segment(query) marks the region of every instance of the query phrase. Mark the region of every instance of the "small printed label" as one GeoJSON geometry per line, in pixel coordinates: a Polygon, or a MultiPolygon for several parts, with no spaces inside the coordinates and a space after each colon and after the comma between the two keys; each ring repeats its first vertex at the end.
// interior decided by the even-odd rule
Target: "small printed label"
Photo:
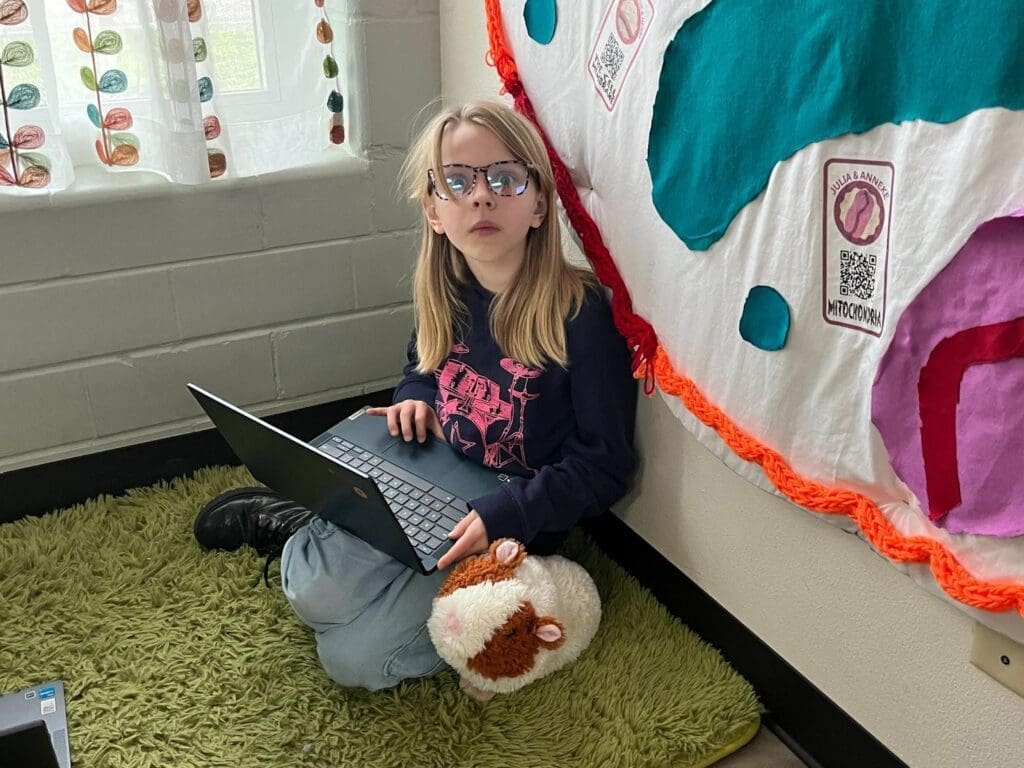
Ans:
{"type": "Polygon", "coordinates": [[[47,687],[49,688],[40,689],[39,694],[40,699],[54,698],[56,694],[56,690],[52,687],[47,687]]]}
{"type": "Polygon", "coordinates": [[[30,700],[35,699],[37,695],[35,691],[34,690],[32,691],[27,691],[25,692],[24,697],[26,700],[30,700]]]}
{"type": "Polygon", "coordinates": [[[41,715],[53,714],[56,710],[56,699],[52,698],[40,700],[41,708],[41,715]]]}
{"type": "Polygon", "coordinates": [[[828,323],[880,336],[884,325],[886,304],[890,230],[893,206],[894,165],[890,162],[869,160],[831,159],[824,166],[823,243],[823,317],[828,323]]]}
{"type": "Polygon", "coordinates": [[[623,83],[639,52],[654,14],[653,0],[611,0],[594,43],[593,49],[588,59],[588,71],[608,111],[613,109],[621,93],[623,83]]]}

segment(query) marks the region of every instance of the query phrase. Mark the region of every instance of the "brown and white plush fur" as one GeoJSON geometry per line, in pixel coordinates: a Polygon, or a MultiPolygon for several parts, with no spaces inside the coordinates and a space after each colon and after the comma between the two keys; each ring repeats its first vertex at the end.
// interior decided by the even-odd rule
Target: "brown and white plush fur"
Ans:
{"type": "Polygon", "coordinates": [[[525,548],[513,539],[502,539],[492,543],[487,553],[466,558],[457,564],[443,584],[434,601],[427,628],[439,655],[461,674],[461,688],[478,700],[487,700],[497,693],[510,693],[574,661],[589,644],[598,628],[601,614],[600,598],[592,579],[581,566],[560,556],[527,556],[525,548]]]}

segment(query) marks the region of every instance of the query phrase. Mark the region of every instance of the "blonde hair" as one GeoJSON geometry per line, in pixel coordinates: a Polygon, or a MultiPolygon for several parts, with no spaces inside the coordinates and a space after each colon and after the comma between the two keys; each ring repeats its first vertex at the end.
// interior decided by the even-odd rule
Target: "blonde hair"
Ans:
{"type": "MultiPolygon", "coordinates": [[[[565,328],[565,319],[577,316],[583,303],[587,285],[597,285],[592,273],[572,266],[563,257],[558,217],[555,210],[555,182],[543,142],[531,124],[516,112],[497,102],[474,102],[443,111],[426,126],[412,146],[402,168],[401,181],[410,198],[422,207],[430,203],[429,169],[448,193],[441,167],[441,145],[445,129],[466,121],[490,130],[514,156],[532,166],[531,176],[549,205],[541,225],[527,233],[525,260],[509,285],[496,296],[490,307],[490,331],[502,352],[517,361],[538,368],[552,361],[566,368],[569,364],[565,328]]],[[[438,236],[423,218],[421,245],[415,268],[413,296],[420,374],[436,371],[448,356],[455,340],[455,322],[464,327],[469,316],[458,289],[472,278],[464,255],[442,234],[438,236]]]]}

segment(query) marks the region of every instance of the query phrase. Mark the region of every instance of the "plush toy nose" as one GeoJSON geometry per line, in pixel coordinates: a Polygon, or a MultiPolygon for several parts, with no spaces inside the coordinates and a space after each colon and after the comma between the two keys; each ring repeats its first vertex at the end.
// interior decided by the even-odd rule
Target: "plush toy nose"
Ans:
{"type": "Polygon", "coordinates": [[[454,611],[448,611],[445,616],[444,621],[445,628],[450,634],[457,637],[461,636],[463,629],[462,624],[458,617],[454,611]]]}

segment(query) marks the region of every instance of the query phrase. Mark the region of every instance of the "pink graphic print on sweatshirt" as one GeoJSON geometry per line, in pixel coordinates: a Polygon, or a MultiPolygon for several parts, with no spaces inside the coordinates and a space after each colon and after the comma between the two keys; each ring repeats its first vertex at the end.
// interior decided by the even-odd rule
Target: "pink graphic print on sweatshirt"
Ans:
{"type": "MultiPolygon", "coordinates": [[[[450,357],[438,374],[438,416],[443,427],[447,427],[453,415],[461,416],[475,426],[484,448],[483,463],[491,468],[503,468],[514,462],[534,474],[538,472],[527,464],[524,450],[525,404],[539,396],[528,391],[529,381],[540,376],[543,371],[522,364],[510,358],[503,358],[500,362],[501,367],[512,375],[508,400],[502,399],[500,384],[478,373],[466,363],[450,357]],[[496,423],[502,426],[501,434],[492,442],[488,442],[488,430],[496,423]]],[[[464,452],[477,444],[463,436],[457,422],[451,426],[450,438],[452,446],[464,452]]],[[[470,351],[464,343],[452,346],[453,355],[461,355],[470,351]]]]}

